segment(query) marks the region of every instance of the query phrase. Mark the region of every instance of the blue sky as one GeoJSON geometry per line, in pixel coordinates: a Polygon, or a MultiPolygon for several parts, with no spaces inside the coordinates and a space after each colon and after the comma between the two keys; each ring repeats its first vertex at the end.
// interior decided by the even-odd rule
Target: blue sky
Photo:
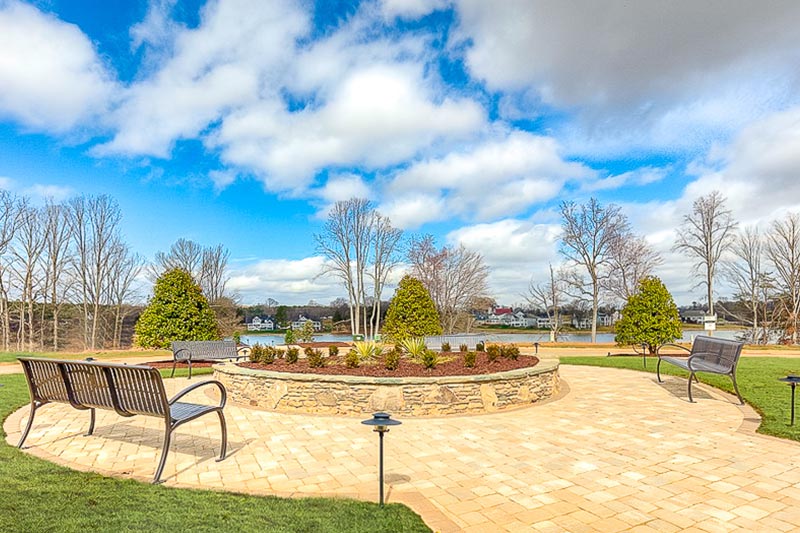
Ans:
{"type": "Polygon", "coordinates": [[[518,303],[530,279],[544,279],[548,262],[558,263],[558,202],[567,199],[582,202],[592,196],[621,205],[635,227],[666,259],[657,272],[682,304],[702,299],[684,259],[671,252],[676,227],[697,196],[721,189],[741,224],[766,226],[775,218],[800,207],[800,37],[800,3],[606,1],[581,4],[555,1],[391,0],[364,2],[257,1],[253,0],[116,2],[43,0],[31,2],[0,1],[0,186],[39,201],[82,193],[112,195],[121,204],[125,237],[135,250],[149,258],[182,236],[206,245],[224,243],[231,252],[231,286],[247,304],[274,298],[283,303],[325,302],[343,294],[336,281],[315,277],[322,265],[312,241],[331,202],[364,195],[406,232],[433,233],[441,244],[463,244],[482,253],[491,268],[490,288],[501,303],[518,303]]]}

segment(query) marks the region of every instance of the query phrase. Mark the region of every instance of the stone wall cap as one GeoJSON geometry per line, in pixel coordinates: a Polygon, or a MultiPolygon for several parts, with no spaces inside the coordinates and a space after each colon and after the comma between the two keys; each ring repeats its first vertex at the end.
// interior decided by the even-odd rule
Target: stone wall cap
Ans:
{"type": "Polygon", "coordinates": [[[439,384],[489,382],[536,375],[552,371],[558,368],[560,361],[556,358],[542,358],[536,366],[488,374],[421,377],[379,377],[302,373],[295,373],[252,369],[239,366],[233,363],[219,363],[213,365],[214,371],[230,375],[255,376],[269,379],[314,382],[333,382],[353,384],[395,385],[410,384],[439,384]]]}

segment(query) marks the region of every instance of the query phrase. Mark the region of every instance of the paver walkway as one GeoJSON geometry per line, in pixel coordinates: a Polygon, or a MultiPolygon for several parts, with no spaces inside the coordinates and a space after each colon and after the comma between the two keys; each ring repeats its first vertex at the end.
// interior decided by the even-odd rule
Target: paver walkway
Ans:
{"type": "MultiPolygon", "coordinates": [[[[800,444],[753,434],[758,418],[749,407],[741,408],[729,397],[700,385],[696,405],[685,401],[685,380],[669,376],[661,386],[651,374],[613,369],[562,366],[561,373],[569,391],[557,401],[499,414],[455,418],[407,419],[385,437],[388,501],[407,503],[434,529],[442,531],[603,531],[795,531],[800,520],[800,444]]],[[[220,439],[216,417],[205,417],[178,429],[164,475],[167,485],[202,487],[276,495],[339,495],[375,500],[377,496],[377,437],[357,419],[279,414],[230,405],[227,409],[231,455],[222,463],[213,462],[220,439]]],[[[142,417],[123,419],[110,412],[99,412],[95,436],[83,437],[89,415],[64,406],[51,404],[41,411],[27,442],[29,453],[77,468],[148,480],[154,471],[163,433],[159,420],[142,417]]],[[[27,407],[8,417],[5,426],[9,442],[15,445],[27,414],[27,407]]],[[[187,379],[167,380],[172,391],[187,385],[187,379]]]]}

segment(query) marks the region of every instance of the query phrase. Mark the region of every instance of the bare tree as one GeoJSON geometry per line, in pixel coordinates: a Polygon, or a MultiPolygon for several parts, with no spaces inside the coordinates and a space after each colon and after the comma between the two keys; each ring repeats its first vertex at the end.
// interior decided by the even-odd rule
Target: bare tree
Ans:
{"type": "Polygon", "coordinates": [[[0,190],[0,316],[2,335],[2,347],[4,351],[10,350],[11,332],[11,323],[9,297],[10,283],[10,270],[6,262],[2,258],[6,257],[11,242],[14,236],[19,218],[18,204],[15,197],[5,190],[0,190]]]}
{"type": "MultiPolygon", "coordinates": [[[[67,206],[63,204],[58,204],[48,201],[45,207],[44,218],[45,246],[43,255],[45,274],[45,289],[50,305],[52,315],[51,344],[53,351],[59,351],[59,323],[61,310],[67,299],[67,294],[71,286],[72,278],[69,270],[73,260],[70,250],[70,241],[69,211],[67,206]]],[[[43,316],[46,306],[42,305],[43,316]]],[[[43,318],[42,327],[46,324],[43,318]]]]}
{"type": "Polygon", "coordinates": [[[111,263],[115,247],[118,242],[118,227],[121,215],[117,202],[108,196],[103,195],[96,197],[83,196],[72,199],[69,204],[70,208],[71,229],[76,249],[76,268],[83,312],[84,336],[84,348],[95,349],[98,343],[98,336],[102,319],[101,315],[102,305],[108,289],[111,263]]]}
{"type": "Polygon", "coordinates": [[[771,230],[767,236],[767,255],[773,268],[778,294],[776,309],[779,313],[781,318],[784,339],[792,344],[797,344],[800,324],[800,216],[796,213],[790,213],[782,220],[773,222],[771,230]]]}
{"type": "Polygon", "coordinates": [[[663,262],[660,256],[647,242],[643,237],[637,236],[630,232],[622,232],[613,239],[609,248],[608,273],[603,276],[604,290],[611,296],[626,303],[628,298],[636,293],[642,279],[652,274],[654,268],[663,262]]]}
{"type": "Polygon", "coordinates": [[[725,251],[729,250],[733,242],[737,225],[732,216],[731,212],[725,205],[726,200],[718,191],[714,191],[694,201],[691,213],[684,216],[684,220],[678,231],[677,239],[673,249],[683,253],[694,260],[693,271],[697,277],[701,277],[700,285],[705,285],[707,291],[708,313],[714,315],[713,284],[717,271],[717,267],[725,251]]]}
{"type": "Polygon", "coordinates": [[[348,200],[336,202],[331,210],[321,233],[314,236],[318,249],[328,260],[323,272],[339,278],[347,290],[352,334],[356,335],[362,332],[366,334],[365,283],[367,264],[370,251],[371,236],[374,211],[370,202],[364,199],[352,198],[348,200]]]}
{"type": "Polygon", "coordinates": [[[402,230],[393,227],[389,219],[375,212],[372,227],[371,243],[372,255],[372,266],[370,276],[373,285],[372,300],[372,308],[370,320],[370,336],[374,337],[380,330],[381,308],[382,293],[388,278],[392,271],[396,268],[400,261],[397,252],[399,244],[403,234],[402,230]]]}
{"type": "MultiPolygon", "coordinates": [[[[561,203],[562,231],[560,253],[573,264],[584,268],[589,278],[586,284],[578,288],[587,294],[592,306],[592,318],[591,333],[592,343],[596,342],[597,320],[600,290],[610,272],[609,268],[612,245],[620,239],[620,235],[629,233],[629,224],[618,206],[612,204],[604,208],[595,198],[591,198],[588,203],[579,206],[572,202],[561,203]]],[[[572,277],[573,281],[582,280],[581,276],[572,277]]]]}
{"type": "Polygon", "coordinates": [[[562,325],[561,308],[565,294],[563,273],[554,269],[552,263],[549,266],[549,279],[545,282],[537,283],[532,279],[530,281],[527,294],[523,295],[526,300],[532,307],[543,309],[547,315],[550,325],[550,342],[557,342],[562,325]]]}
{"type": "Polygon", "coordinates": [[[27,199],[22,199],[19,204],[19,219],[11,249],[15,262],[12,268],[18,281],[19,299],[17,342],[18,349],[34,350],[34,305],[36,300],[37,292],[40,288],[41,272],[38,272],[40,258],[44,248],[44,237],[42,219],[42,210],[30,205],[27,199]]]}
{"type": "Polygon", "coordinates": [[[221,244],[214,246],[203,248],[201,258],[199,281],[204,293],[210,302],[214,302],[225,296],[225,289],[229,278],[227,274],[227,264],[231,253],[221,244]]]}
{"type": "Polygon", "coordinates": [[[203,259],[203,247],[199,244],[193,241],[183,238],[179,238],[176,242],[171,245],[169,252],[157,252],[152,266],[149,273],[152,280],[156,280],[160,275],[169,270],[176,268],[184,270],[192,275],[197,282],[200,279],[201,267],[203,259]]]}
{"type": "Polygon", "coordinates": [[[109,264],[109,303],[113,308],[114,315],[112,337],[112,346],[117,349],[121,348],[121,341],[124,321],[130,311],[130,307],[126,304],[135,291],[135,282],[144,269],[146,262],[144,258],[138,254],[132,252],[126,244],[117,239],[112,248],[109,264]]]}
{"type": "Polygon", "coordinates": [[[431,235],[412,240],[407,257],[411,265],[411,275],[420,280],[428,290],[437,308],[443,330],[447,334],[452,334],[459,320],[467,318],[470,304],[474,299],[485,295],[488,290],[487,279],[489,271],[484,262],[481,254],[467,249],[463,244],[455,248],[446,246],[438,250],[431,235]]]}
{"type": "MultiPolygon", "coordinates": [[[[733,286],[736,292],[735,297],[744,304],[747,312],[736,318],[751,326],[748,342],[763,344],[768,342],[768,329],[765,323],[759,324],[759,315],[763,313],[763,309],[768,303],[762,299],[764,289],[770,285],[769,273],[764,270],[764,244],[757,228],[753,227],[748,227],[738,234],[731,247],[731,251],[734,257],[732,261],[725,262],[722,266],[722,272],[725,277],[733,286]]],[[[734,310],[725,308],[729,313],[734,310]]]]}

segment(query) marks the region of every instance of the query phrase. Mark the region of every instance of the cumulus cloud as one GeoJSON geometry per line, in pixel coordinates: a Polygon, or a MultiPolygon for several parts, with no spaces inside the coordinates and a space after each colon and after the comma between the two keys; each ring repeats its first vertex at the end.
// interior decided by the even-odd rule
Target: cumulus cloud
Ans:
{"type": "Polygon", "coordinates": [[[700,162],[694,166],[701,174],[685,188],[684,199],[685,203],[714,190],[720,190],[728,199],[728,203],[737,218],[744,224],[757,224],[767,222],[788,211],[800,211],[800,181],[798,177],[800,170],[800,106],[767,116],[743,129],[731,144],[725,147],[717,147],[709,153],[708,160],[700,162]]]}
{"type": "Polygon", "coordinates": [[[342,76],[339,85],[322,107],[289,112],[272,102],[261,102],[233,113],[225,119],[215,139],[225,160],[238,165],[258,169],[271,190],[302,189],[310,184],[315,173],[325,166],[360,166],[366,168],[377,168],[401,162],[443,138],[467,137],[484,124],[484,113],[481,107],[469,99],[444,97],[441,101],[435,101],[435,95],[426,93],[421,71],[417,65],[374,65],[342,76]]]}
{"type": "Polygon", "coordinates": [[[0,2],[0,82],[0,116],[7,116],[34,130],[61,133],[102,113],[107,107],[116,87],[111,75],[89,40],[76,25],[66,23],[29,5],[13,1],[0,2]]]}
{"type": "Polygon", "coordinates": [[[444,8],[449,4],[449,0],[381,0],[381,9],[386,19],[390,19],[397,17],[407,19],[415,19],[428,14],[438,9],[444,8]]]}
{"type": "Polygon", "coordinates": [[[543,283],[548,273],[548,264],[561,264],[562,260],[558,253],[558,242],[561,231],[559,222],[538,223],[526,220],[508,218],[496,222],[462,227],[449,233],[447,237],[449,243],[456,245],[462,244],[467,248],[482,254],[486,264],[490,269],[488,281],[491,293],[497,300],[508,304],[522,301],[531,279],[543,283]]]}
{"type": "MultiPolygon", "coordinates": [[[[199,137],[211,123],[219,120],[228,112],[265,97],[277,98],[277,89],[274,85],[274,71],[282,72],[291,59],[296,39],[308,30],[308,15],[290,1],[263,3],[252,0],[224,0],[207,4],[201,14],[201,25],[197,28],[177,28],[171,25],[171,41],[164,46],[173,50],[151,76],[133,84],[124,93],[122,103],[112,118],[118,132],[111,141],[97,148],[96,154],[150,155],[167,158],[175,140],[199,137]]],[[[145,28],[164,28],[163,24],[145,23],[145,28]]],[[[135,38],[143,40],[155,30],[141,30],[144,35],[135,38]]],[[[159,33],[158,41],[168,41],[167,37],[159,33]]]]}
{"type": "Polygon", "coordinates": [[[664,3],[658,1],[585,3],[514,0],[495,4],[478,0],[458,0],[457,5],[460,24],[457,34],[466,44],[466,62],[470,72],[494,90],[527,93],[536,115],[542,104],[579,113],[580,123],[566,133],[574,137],[568,146],[577,153],[599,153],[612,147],[619,153],[631,140],[635,149],[655,145],[686,150],[720,132],[728,133],[767,110],[775,110],[795,100],[799,74],[795,66],[800,50],[796,36],[796,22],[800,17],[800,5],[790,0],[771,2],[755,10],[748,1],[698,3],[688,0],[664,3]]]}
{"type": "Polygon", "coordinates": [[[233,270],[228,285],[229,289],[241,295],[244,302],[253,303],[264,301],[268,298],[274,298],[280,302],[301,303],[313,299],[322,302],[330,301],[342,295],[343,289],[340,281],[329,276],[321,276],[326,260],[318,255],[297,260],[277,259],[261,260],[254,264],[233,270]]]}
{"type": "MultiPolygon", "coordinates": [[[[556,197],[568,180],[585,180],[595,176],[595,171],[580,163],[568,162],[561,157],[559,144],[552,138],[516,131],[502,138],[490,140],[464,152],[452,152],[441,158],[424,160],[395,175],[387,185],[390,195],[401,195],[395,204],[403,202],[403,196],[415,198],[418,205],[443,203],[447,213],[443,216],[463,215],[482,220],[517,214],[534,205],[543,203],[556,197]],[[426,194],[429,198],[428,202],[420,201],[426,194]]],[[[436,220],[443,213],[415,209],[418,223],[436,220]]]]}

